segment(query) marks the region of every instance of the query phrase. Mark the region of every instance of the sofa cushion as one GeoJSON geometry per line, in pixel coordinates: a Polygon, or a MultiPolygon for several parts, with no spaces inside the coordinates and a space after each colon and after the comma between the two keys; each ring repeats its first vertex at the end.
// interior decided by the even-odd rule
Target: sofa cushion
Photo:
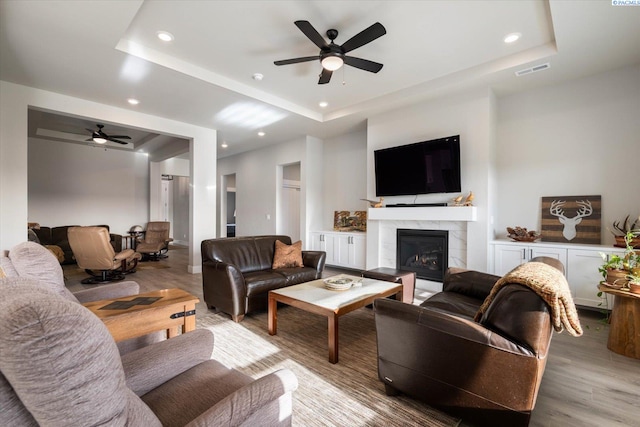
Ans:
{"type": "Polygon", "coordinates": [[[317,272],[316,269],[309,267],[304,267],[300,268],[296,267],[297,268],[288,268],[278,269],[277,273],[285,277],[286,279],[286,286],[289,286],[305,282],[316,280],[316,276],[317,272]]]}
{"type": "Polygon", "coordinates": [[[286,286],[286,280],[284,276],[278,272],[271,270],[262,270],[244,274],[244,281],[245,279],[247,297],[250,297],[254,295],[266,293],[270,290],[277,289],[286,286]]]}
{"type": "Polygon", "coordinates": [[[276,239],[275,244],[275,249],[272,266],[273,269],[300,267],[304,266],[302,258],[302,242],[298,241],[290,245],[288,245],[276,239]]]}

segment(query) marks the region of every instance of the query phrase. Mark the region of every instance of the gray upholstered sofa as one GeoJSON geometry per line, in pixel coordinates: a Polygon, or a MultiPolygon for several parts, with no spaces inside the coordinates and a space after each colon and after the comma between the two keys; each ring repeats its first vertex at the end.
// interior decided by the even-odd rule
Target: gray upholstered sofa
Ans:
{"type": "Polygon", "coordinates": [[[302,251],[303,267],[272,269],[275,249],[275,241],[278,240],[287,245],[291,245],[291,237],[280,235],[225,238],[204,240],[201,244],[203,285],[204,300],[209,308],[229,314],[235,322],[240,322],[246,313],[261,310],[266,310],[268,293],[271,290],[319,279],[324,268],[326,253],[321,251],[302,251]]]}

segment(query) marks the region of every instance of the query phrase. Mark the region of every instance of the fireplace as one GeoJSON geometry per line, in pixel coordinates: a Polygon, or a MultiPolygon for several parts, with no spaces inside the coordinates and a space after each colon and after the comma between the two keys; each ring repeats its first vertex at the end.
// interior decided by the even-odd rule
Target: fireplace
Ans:
{"type": "Polygon", "coordinates": [[[415,272],[418,278],[438,282],[443,282],[445,272],[448,267],[448,231],[442,230],[402,229],[397,229],[396,268],[400,270],[415,272]]]}

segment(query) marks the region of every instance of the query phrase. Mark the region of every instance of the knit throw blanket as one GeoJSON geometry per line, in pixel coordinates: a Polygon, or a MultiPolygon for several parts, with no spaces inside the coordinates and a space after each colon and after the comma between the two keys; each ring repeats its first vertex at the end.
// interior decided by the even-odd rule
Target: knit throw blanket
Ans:
{"type": "Polygon", "coordinates": [[[562,272],[547,264],[539,262],[528,262],[517,267],[496,282],[490,293],[483,303],[475,317],[476,322],[480,320],[483,314],[487,309],[500,289],[509,284],[518,284],[528,287],[542,298],[550,308],[554,329],[558,332],[562,331],[564,327],[572,336],[579,336],[583,333],[578,316],[567,281],[562,272]]]}

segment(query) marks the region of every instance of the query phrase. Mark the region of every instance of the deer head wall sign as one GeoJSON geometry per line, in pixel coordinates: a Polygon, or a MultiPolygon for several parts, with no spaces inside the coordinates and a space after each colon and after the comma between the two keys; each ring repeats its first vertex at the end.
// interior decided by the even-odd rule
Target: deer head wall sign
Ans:
{"type": "Polygon", "coordinates": [[[600,244],[601,238],[601,196],[565,196],[561,197],[542,197],[542,232],[543,240],[547,241],[600,244]]]}

